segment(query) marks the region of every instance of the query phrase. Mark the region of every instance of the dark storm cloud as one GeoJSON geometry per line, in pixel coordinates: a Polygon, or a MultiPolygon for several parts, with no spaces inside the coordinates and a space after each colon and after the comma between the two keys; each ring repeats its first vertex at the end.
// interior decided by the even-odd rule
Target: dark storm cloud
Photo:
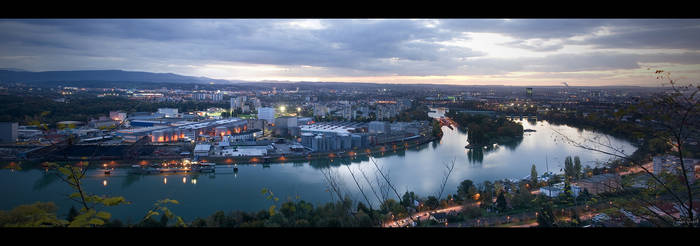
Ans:
{"type": "Polygon", "coordinates": [[[665,63],[688,64],[700,64],[700,52],[689,52],[678,54],[666,54],[662,53],[646,54],[626,54],[614,52],[593,52],[595,53],[577,54],[560,54],[537,58],[506,59],[504,58],[487,58],[471,60],[465,64],[464,74],[476,75],[499,74],[505,74],[509,72],[571,72],[613,70],[633,69],[644,68],[641,63],[665,63]]]}
{"type": "Polygon", "coordinates": [[[700,49],[700,20],[696,19],[634,19],[630,20],[622,19],[528,19],[498,20],[493,19],[489,20],[441,20],[441,24],[446,28],[466,32],[486,32],[503,34],[520,40],[508,44],[512,46],[537,51],[553,51],[562,48],[564,44],[573,44],[594,45],[600,48],[663,48],[700,49]],[[613,31],[611,35],[589,38],[582,41],[576,41],[566,40],[573,37],[591,34],[604,28],[613,31]],[[546,45],[542,46],[525,44],[522,40],[539,39],[543,40],[562,39],[562,44],[546,45]]]}
{"type": "Polygon", "coordinates": [[[443,27],[451,30],[465,32],[483,32],[502,33],[516,38],[525,39],[537,38],[542,39],[563,38],[567,38],[592,32],[607,22],[606,20],[594,19],[517,19],[509,20],[495,19],[477,20],[467,19],[465,20],[459,19],[440,20],[443,27]]]}
{"type": "MultiPolygon", "coordinates": [[[[435,62],[440,60],[440,55],[446,55],[439,50],[442,46],[430,42],[451,39],[450,33],[441,33],[436,29],[424,27],[418,22],[399,20],[376,21],[348,20],[328,20],[323,23],[329,27],[321,30],[300,30],[285,26],[283,20],[57,20],[19,20],[0,23],[5,34],[0,40],[5,48],[16,50],[22,47],[53,49],[57,52],[67,52],[88,55],[116,55],[140,57],[159,57],[172,59],[212,60],[283,65],[308,65],[330,67],[361,67],[369,62],[378,65],[377,70],[382,70],[392,66],[381,66],[382,59],[398,58],[404,60],[435,62]]],[[[464,49],[454,53],[464,57],[484,54],[464,49]]],[[[52,52],[43,52],[46,56],[52,52]]]]}
{"type": "Polygon", "coordinates": [[[685,49],[700,50],[700,26],[697,21],[694,26],[647,28],[631,28],[623,30],[613,35],[597,37],[580,42],[590,44],[600,48],[637,48],[641,49],[652,48],[679,49],[685,49]]]}
{"type": "Polygon", "coordinates": [[[699,64],[698,53],[700,46],[700,21],[694,20],[545,19],[483,20],[466,19],[416,20],[311,20],[320,22],[321,27],[300,28],[288,22],[300,20],[260,19],[213,20],[197,19],[96,20],[81,19],[77,20],[0,20],[0,67],[24,66],[19,68],[30,70],[84,68],[99,68],[147,70],[173,65],[181,66],[228,62],[297,66],[306,65],[326,68],[322,74],[332,76],[413,75],[417,76],[440,75],[501,74],[514,71],[532,71],[555,72],[624,69],[638,68],[641,62],[666,62],[688,64],[699,64]],[[599,48],[657,49],[676,48],[689,50],[681,54],[668,54],[660,53],[648,55],[592,51],[573,54],[555,54],[537,58],[532,57],[507,59],[488,57],[488,52],[477,47],[460,47],[444,45],[439,42],[470,38],[463,32],[485,32],[502,34],[516,39],[502,45],[541,52],[556,52],[571,44],[592,45],[599,48]],[[609,35],[596,36],[590,34],[605,29],[609,35]]]}

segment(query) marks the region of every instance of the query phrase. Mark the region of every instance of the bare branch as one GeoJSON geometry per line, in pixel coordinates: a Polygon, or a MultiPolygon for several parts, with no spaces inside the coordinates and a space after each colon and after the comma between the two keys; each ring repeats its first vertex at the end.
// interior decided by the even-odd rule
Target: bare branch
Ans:
{"type": "Polygon", "coordinates": [[[363,189],[359,183],[358,182],[349,166],[349,162],[347,166],[346,164],[346,167],[350,173],[353,180],[357,186],[359,190],[365,199],[369,206],[371,210],[372,209],[372,205],[371,203],[365,194],[363,189]]]}
{"type": "Polygon", "coordinates": [[[444,164],[444,165],[446,169],[446,173],[445,173],[443,181],[442,180],[440,191],[437,198],[439,201],[441,198],[441,196],[443,192],[449,178],[455,166],[456,156],[452,161],[451,165],[444,164]]]}

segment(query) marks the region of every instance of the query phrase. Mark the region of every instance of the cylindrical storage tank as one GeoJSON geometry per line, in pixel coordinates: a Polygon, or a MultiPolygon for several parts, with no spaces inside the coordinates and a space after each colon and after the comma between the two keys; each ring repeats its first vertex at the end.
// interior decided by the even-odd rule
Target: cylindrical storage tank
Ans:
{"type": "Polygon", "coordinates": [[[352,134],[351,136],[352,140],[351,145],[352,148],[359,148],[363,147],[362,142],[362,138],[361,136],[356,134],[352,134]]]}
{"type": "Polygon", "coordinates": [[[310,133],[302,133],[301,135],[302,141],[302,145],[306,147],[311,147],[314,138],[314,134],[310,133]]]}
{"type": "Polygon", "coordinates": [[[341,149],[351,149],[352,147],[352,140],[350,135],[348,134],[342,134],[340,135],[341,139],[341,149]]]}

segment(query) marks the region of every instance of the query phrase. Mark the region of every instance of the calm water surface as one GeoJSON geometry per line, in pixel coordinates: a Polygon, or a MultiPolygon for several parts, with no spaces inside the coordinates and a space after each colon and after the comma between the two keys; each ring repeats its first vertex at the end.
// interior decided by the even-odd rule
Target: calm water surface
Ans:
{"type": "MultiPolygon", "coordinates": [[[[322,172],[328,172],[340,182],[341,190],[356,201],[364,201],[349,171],[353,173],[373,203],[377,200],[371,191],[361,172],[365,174],[376,187],[377,170],[372,162],[367,159],[359,158],[341,166],[341,160],[320,160],[302,163],[271,164],[268,168],[261,165],[238,165],[239,171],[234,173],[231,166],[218,166],[215,174],[204,174],[131,175],[127,173],[127,169],[118,169],[110,175],[106,176],[97,170],[90,170],[84,181],[89,193],[113,196],[123,196],[132,204],[106,209],[121,220],[134,222],[143,217],[156,200],[167,198],[178,200],[181,204],[168,206],[188,222],[197,217],[206,217],[219,210],[227,212],[232,210],[257,211],[266,208],[274,203],[261,194],[261,189],[270,188],[281,201],[298,198],[317,204],[328,202],[334,199],[322,172]]],[[[473,152],[466,149],[466,133],[443,127],[444,136],[441,140],[406,150],[389,151],[375,159],[378,165],[385,170],[399,192],[412,191],[422,197],[438,194],[445,171],[444,165],[455,161],[455,168],[449,179],[443,195],[456,193],[457,186],[464,178],[478,183],[508,178],[522,178],[529,175],[532,163],[536,165],[539,174],[547,170],[560,173],[566,156],[579,156],[584,165],[594,166],[610,159],[607,155],[584,150],[565,143],[554,130],[558,131],[575,140],[602,135],[593,132],[562,125],[551,125],[544,121],[526,121],[520,121],[526,130],[535,128],[536,132],[526,132],[522,141],[506,146],[500,146],[494,150],[473,152]]],[[[65,197],[73,191],[51,173],[41,169],[26,169],[19,171],[4,169],[0,172],[0,210],[8,210],[18,205],[44,201],[53,201],[59,206],[59,215],[64,215],[72,205],[79,205],[65,197]]],[[[625,141],[610,137],[611,144],[622,147],[629,154],[636,149],[625,141]]],[[[434,117],[444,114],[444,109],[430,115],[434,117]]]]}

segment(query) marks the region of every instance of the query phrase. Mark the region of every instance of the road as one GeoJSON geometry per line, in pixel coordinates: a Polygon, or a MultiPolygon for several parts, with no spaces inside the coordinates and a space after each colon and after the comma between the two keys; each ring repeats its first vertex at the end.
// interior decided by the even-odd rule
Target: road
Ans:
{"type": "MultiPolygon", "coordinates": [[[[426,221],[430,219],[430,214],[435,213],[439,213],[443,212],[448,213],[453,212],[457,212],[461,211],[464,207],[463,205],[457,205],[459,206],[454,206],[441,209],[430,210],[418,212],[413,214],[413,218],[419,221],[426,221]]],[[[383,227],[404,227],[409,225],[412,221],[410,217],[406,217],[401,219],[397,220],[390,221],[383,224],[383,227]]],[[[481,202],[471,203],[471,206],[479,206],[481,202]]]]}
{"type": "MultiPolygon", "coordinates": [[[[524,213],[508,215],[474,219],[469,221],[448,224],[444,227],[474,227],[483,226],[494,227],[499,225],[511,223],[515,221],[524,222],[532,221],[536,219],[536,215],[531,212],[524,212],[524,213]]],[[[413,214],[413,218],[419,221],[426,221],[430,219],[430,213],[451,212],[460,212],[465,206],[459,205],[446,208],[418,212],[413,214]]],[[[409,217],[387,222],[383,224],[383,227],[405,227],[410,225],[412,221],[409,217]]],[[[580,220],[590,220],[595,214],[589,211],[579,215],[580,220]]],[[[536,221],[524,224],[510,225],[506,227],[534,227],[538,225],[536,221]]],[[[471,203],[470,205],[478,207],[481,202],[471,203]]],[[[569,216],[564,216],[563,220],[570,220],[569,216]]],[[[563,214],[557,216],[563,216],[563,214]]]]}
{"type": "MultiPolygon", "coordinates": [[[[627,169],[617,173],[620,175],[625,175],[633,173],[643,172],[645,171],[641,168],[637,166],[634,166],[627,169]]],[[[649,162],[641,166],[650,171],[652,171],[653,167],[653,162],[649,162]]]]}
{"type": "MultiPolygon", "coordinates": [[[[473,223],[460,223],[447,225],[450,227],[459,227],[465,224],[472,224],[472,226],[486,225],[493,226],[510,222],[512,218],[519,218],[519,221],[524,221],[531,220],[530,216],[531,212],[507,216],[503,218],[484,218],[482,223],[482,219],[478,219],[473,223]],[[496,223],[483,223],[490,220],[496,223]]],[[[413,214],[413,217],[419,221],[425,221],[430,219],[430,213],[451,212],[460,212],[464,207],[461,205],[441,209],[423,211],[413,214]]],[[[400,219],[387,222],[383,224],[383,227],[407,227],[412,221],[410,217],[400,219]]],[[[643,172],[643,169],[635,166],[619,172],[620,175],[624,175],[634,173],[643,172]]],[[[531,222],[531,223],[509,226],[512,227],[530,227],[537,226],[538,222],[531,222]]],[[[580,220],[588,220],[592,218],[593,214],[591,212],[587,212],[580,216],[580,220]]],[[[649,162],[643,165],[647,170],[651,171],[653,163],[649,162]]],[[[534,190],[530,192],[535,195],[539,193],[539,190],[534,190]]],[[[479,202],[470,204],[473,206],[479,206],[479,202]]],[[[444,117],[450,121],[448,122],[453,122],[450,118],[444,117]]]]}

